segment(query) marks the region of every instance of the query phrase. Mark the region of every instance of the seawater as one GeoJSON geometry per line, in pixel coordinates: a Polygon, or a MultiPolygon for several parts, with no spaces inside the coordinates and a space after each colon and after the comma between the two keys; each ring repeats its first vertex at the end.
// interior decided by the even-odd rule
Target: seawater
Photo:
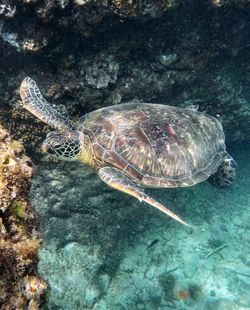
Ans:
{"type": "Polygon", "coordinates": [[[129,197],[109,189],[93,174],[81,165],[65,163],[58,164],[45,162],[40,165],[32,187],[31,200],[42,216],[42,229],[44,233],[44,239],[40,255],[39,271],[50,286],[47,305],[43,309],[199,309],[250,309],[250,257],[249,244],[250,240],[249,229],[250,177],[249,146],[235,144],[228,147],[237,164],[237,178],[231,186],[225,189],[218,189],[205,182],[189,188],[149,190],[150,195],[162,202],[186,219],[191,227],[185,227],[144,203],[140,203],[129,197]]]}
{"type": "Polygon", "coordinates": [[[250,13],[247,0],[175,1],[66,1],[53,1],[32,1],[0,1],[0,88],[1,122],[15,138],[22,138],[28,154],[36,164],[30,195],[30,202],[40,215],[43,240],[39,254],[39,274],[50,285],[40,309],[46,310],[250,310],[250,162],[250,119],[249,58],[250,13]],[[68,111],[74,121],[81,115],[102,107],[125,102],[147,102],[174,105],[182,107],[195,106],[201,111],[219,118],[225,129],[227,149],[237,163],[236,178],[232,185],[223,189],[214,187],[206,181],[189,188],[167,189],[146,189],[148,194],[178,214],[189,223],[191,227],[185,227],[152,207],[133,198],[108,187],[94,174],[80,163],[50,161],[38,151],[48,129],[23,112],[18,91],[21,81],[26,75],[36,80],[46,98],[59,106],[58,110],[68,111]],[[158,5],[173,4],[173,9],[159,14],[158,5]],[[121,13],[118,6],[132,5],[132,17],[125,8],[121,13]],[[133,11],[133,3],[139,6],[133,11]]]}

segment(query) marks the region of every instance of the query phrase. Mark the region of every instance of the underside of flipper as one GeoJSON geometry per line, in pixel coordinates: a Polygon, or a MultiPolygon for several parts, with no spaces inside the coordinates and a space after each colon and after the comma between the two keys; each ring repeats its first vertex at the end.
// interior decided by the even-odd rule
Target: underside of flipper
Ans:
{"type": "Polygon", "coordinates": [[[208,180],[211,184],[217,187],[222,188],[229,186],[234,180],[236,176],[236,171],[235,173],[236,165],[236,164],[232,157],[227,153],[225,153],[224,157],[221,164],[218,169],[217,172],[210,176],[208,180]]]}
{"type": "Polygon", "coordinates": [[[56,106],[47,102],[43,97],[35,81],[28,77],[26,77],[23,81],[20,88],[20,94],[24,107],[30,112],[37,117],[42,121],[49,125],[58,130],[74,130],[75,128],[74,124],[70,120],[68,116],[60,112],[56,106]]]}

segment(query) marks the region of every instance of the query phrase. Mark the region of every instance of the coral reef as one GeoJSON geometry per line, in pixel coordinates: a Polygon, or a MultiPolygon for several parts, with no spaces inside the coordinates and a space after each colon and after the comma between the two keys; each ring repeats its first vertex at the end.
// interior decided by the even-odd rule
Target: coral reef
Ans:
{"type": "Polygon", "coordinates": [[[27,305],[28,309],[38,309],[42,295],[48,286],[37,274],[38,250],[40,246],[41,239],[38,227],[38,219],[36,213],[29,203],[28,198],[28,193],[33,170],[31,161],[24,153],[24,149],[21,143],[17,141],[11,140],[7,132],[0,126],[0,267],[1,271],[0,276],[0,309],[24,309],[27,305]]]}

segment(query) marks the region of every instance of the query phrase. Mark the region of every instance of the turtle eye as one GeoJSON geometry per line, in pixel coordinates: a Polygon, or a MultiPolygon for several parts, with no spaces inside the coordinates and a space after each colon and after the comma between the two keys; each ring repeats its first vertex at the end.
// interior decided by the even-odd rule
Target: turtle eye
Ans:
{"type": "Polygon", "coordinates": [[[52,146],[54,149],[58,149],[57,150],[61,148],[63,146],[57,142],[56,142],[55,143],[54,142],[52,146]]]}

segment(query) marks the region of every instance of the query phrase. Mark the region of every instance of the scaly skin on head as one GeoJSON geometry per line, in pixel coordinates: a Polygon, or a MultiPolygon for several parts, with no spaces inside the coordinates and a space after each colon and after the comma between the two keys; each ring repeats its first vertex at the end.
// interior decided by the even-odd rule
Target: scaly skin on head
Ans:
{"type": "Polygon", "coordinates": [[[86,134],[75,131],[69,131],[55,132],[55,131],[49,133],[46,138],[42,145],[43,152],[47,153],[59,159],[69,161],[79,161],[96,171],[100,168],[100,164],[97,160],[93,153],[91,142],[89,138],[86,134]]]}
{"type": "Polygon", "coordinates": [[[60,159],[72,161],[72,160],[76,160],[80,152],[80,146],[79,133],[76,131],[64,131],[60,132],[50,132],[47,136],[42,146],[42,150],[47,153],[60,159]]]}

